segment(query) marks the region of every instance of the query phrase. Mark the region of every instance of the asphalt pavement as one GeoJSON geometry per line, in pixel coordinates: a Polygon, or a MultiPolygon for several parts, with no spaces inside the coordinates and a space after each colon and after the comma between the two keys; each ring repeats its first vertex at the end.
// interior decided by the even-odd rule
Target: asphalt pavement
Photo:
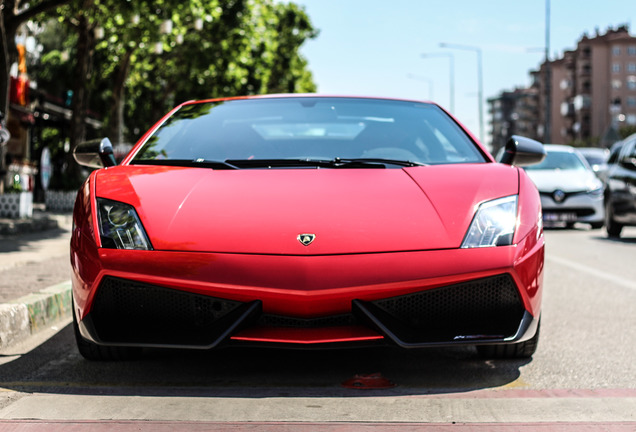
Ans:
{"type": "Polygon", "coordinates": [[[19,344],[34,334],[71,316],[70,268],[68,246],[71,230],[72,218],[70,214],[62,213],[52,213],[37,209],[32,218],[18,220],[10,219],[0,219],[0,350],[19,344]],[[60,284],[59,280],[67,280],[60,284]]]}

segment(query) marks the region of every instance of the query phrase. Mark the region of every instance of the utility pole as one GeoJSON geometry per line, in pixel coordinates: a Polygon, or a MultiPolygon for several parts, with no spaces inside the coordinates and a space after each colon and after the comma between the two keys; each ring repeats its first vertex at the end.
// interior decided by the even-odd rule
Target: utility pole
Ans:
{"type": "Polygon", "coordinates": [[[544,70],[545,78],[545,105],[544,109],[545,113],[544,126],[544,135],[543,139],[544,143],[549,143],[552,141],[551,134],[551,66],[549,57],[550,47],[550,0],[546,0],[545,21],[545,66],[544,70]]]}
{"type": "Polygon", "coordinates": [[[475,51],[477,58],[477,69],[478,91],[478,96],[479,134],[479,138],[482,143],[484,143],[484,138],[483,105],[483,92],[482,51],[480,47],[474,46],[454,44],[444,43],[440,43],[440,46],[446,48],[475,51]]]}

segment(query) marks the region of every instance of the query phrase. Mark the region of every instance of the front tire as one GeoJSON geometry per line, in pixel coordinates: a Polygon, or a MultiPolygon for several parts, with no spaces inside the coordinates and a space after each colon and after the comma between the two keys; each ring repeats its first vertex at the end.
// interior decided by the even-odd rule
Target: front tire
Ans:
{"type": "Polygon", "coordinates": [[[539,321],[535,335],[530,339],[526,341],[512,344],[482,345],[476,347],[479,354],[482,358],[493,359],[523,359],[530,358],[536,351],[538,345],[540,330],[540,323],[539,321]]]}
{"type": "Polygon", "coordinates": [[[611,204],[609,199],[606,204],[606,217],[605,224],[607,233],[610,238],[620,238],[621,230],[622,232],[623,225],[615,221],[611,204]]]}

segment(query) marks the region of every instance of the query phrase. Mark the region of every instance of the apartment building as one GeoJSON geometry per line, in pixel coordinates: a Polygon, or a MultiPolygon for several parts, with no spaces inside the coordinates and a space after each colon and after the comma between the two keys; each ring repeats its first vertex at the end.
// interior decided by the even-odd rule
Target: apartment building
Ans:
{"type": "Polygon", "coordinates": [[[499,149],[504,146],[509,137],[513,135],[520,135],[535,139],[540,139],[537,133],[538,103],[537,88],[518,88],[512,91],[504,91],[499,96],[487,99],[488,111],[491,118],[491,149],[495,155],[499,149]]]}
{"type": "MultiPolygon", "coordinates": [[[[535,137],[543,142],[608,147],[618,139],[618,131],[622,126],[636,125],[636,37],[630,35],[627,25],[613,29],[609,29],[603,34],[597,32],[592,36],[584,34],[578,42],[575,49],[564,52],[561,57],[540,65],[538,70],[530,72],[533,82],[530,89],[536,97],[536,117],[530,121],[534,124],[535,137]],[[549,101],[550,110],[548,127],[546,127],[546,110],[549,101]]],[[[491,123],[493,134],[493,148],[495,144],[494,131],[502,127],[497,124],[498,120],[493,112],[491,123]]],[[[511,111],[518,113],[521,107],[514,107],[511,111]]]]}

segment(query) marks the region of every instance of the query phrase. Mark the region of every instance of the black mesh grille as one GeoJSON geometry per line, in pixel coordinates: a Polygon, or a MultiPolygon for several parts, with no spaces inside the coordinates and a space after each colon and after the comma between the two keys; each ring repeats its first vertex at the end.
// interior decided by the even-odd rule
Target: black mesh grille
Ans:
{"type": "Polygon", "coordinates": [[[515,284],[510,275],[505,274],[455,285],[438,288],[402,296],[378,300],[371,303],[371,312],[389,329],[404,341],[412,342],[456,340],[462,337],[488,336],[507,337],[515,333],[523,317],[524,309],[515,284]]]}
{"type": "Polygon", "coordinates": [[[238,302],[180,291],[107,276],[100,284],[89,316],[100,340],[107,342],[156,344],[167,345],[205,345],[211,343],[227,325],[224,321],[243,304],[238,302]]]}

